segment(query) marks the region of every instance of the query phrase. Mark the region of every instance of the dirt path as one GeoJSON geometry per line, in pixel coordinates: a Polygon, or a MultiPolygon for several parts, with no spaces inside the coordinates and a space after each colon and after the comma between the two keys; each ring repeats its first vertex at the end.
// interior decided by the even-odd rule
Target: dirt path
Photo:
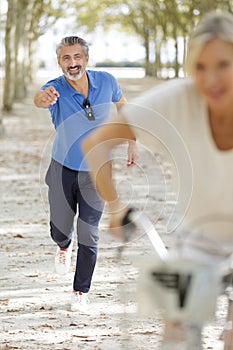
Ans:
{"type": "MultiPolygon", "coordinates": [[[[68,307],[72,288],[73,271],[63,278],[54,273],[54,253],[56,249],[49,236],[48,219],[48,210],[44,180],[44,176],[49,160],[53,131],[48,112],[34,108],[32,99],[36,86],[33,86],[28,98],[22,103],[17,103],[12,114],[4,118],[5,135],[0,141],[0,175],[1,189],[0,232],[1,236],[0,247],[0,349],[49,350],[60,349],[64,350],[89,349],[107,350],[120,349],[158,349],[161,338],[162,326],[160,314],[156,311],[152,317],[142,317],[136,313],[136,284],[138,277],[138,272],[134,262],[138,257],[152,254],[152,247],[145,236],[126,249],[119,261],[116,247],[118,242],[107,234],[107,218],[104,214],[101,224],[99,256],[90,295],[91,309],[90,315],[82,315],[70,312],[68,307]]],[[[145,208],[148,215],[156,221],[156,213],[164,203],[163,177],[160,176],[161,155],[151,155],[141,149],[141,166],[129,172],[125,167],[124,146],[116,152],[116,162],[115,169],[122,195],[126,201],[131,195],[138,208],[145,208]],[[150,181],[150,176],[156,174],[158,182],[151,193],[145,197],[145,189],[150,181]],[[146,159],[152,157],[158,161],[152,165],[146,164],[146,159]]],[[[217,319],[206,328],[204,340],[204,349],[222,349],[222,343],[217,340],[223,324],[224,307],[222,303],[217,319]]],[[[151,79],[121,79],[120,82],[128,100],[156,83],[151,79]]],[[[157,224],[160,232],[164,231],[162,216],[157,224]]],[[[169,244],[171,237],[162,233],[164,240],[169,244]]],[[[74,268],[75,258],[74,254],[72,262],[74,268]]]]}

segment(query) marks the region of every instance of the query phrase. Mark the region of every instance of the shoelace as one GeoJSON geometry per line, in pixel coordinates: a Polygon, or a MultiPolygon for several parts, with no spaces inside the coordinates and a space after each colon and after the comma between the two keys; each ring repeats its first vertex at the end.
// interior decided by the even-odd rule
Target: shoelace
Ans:
{"type": "Polygon", "coordinates": [[[59,263],[65,265],[66,263],[66,258],[67,250],[60,250],[59,255],[59,263]]]}
{"type": "Polygon", "coordinates": [[[83,293],[79,291],[77,292],[74,293],[74,294],[77,300],[80,304],[84,303],[88,302],[87,301],[83,295],[83,293]]]}

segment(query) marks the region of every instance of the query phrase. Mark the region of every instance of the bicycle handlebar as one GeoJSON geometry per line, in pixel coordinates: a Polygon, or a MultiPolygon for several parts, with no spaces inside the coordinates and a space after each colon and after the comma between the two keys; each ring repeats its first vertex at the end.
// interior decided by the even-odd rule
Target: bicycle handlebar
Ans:
{"type": "Polygon", "coordinates": [[[146,233],[152,244],[159,259],[165,261],[168,255],[168,252],[166,247],[159,234],[155,228],[153,224],[146,215],[140,212],[133,208],[129,208],[129,209],[122,220],[122,224],[124,232],[124,242],[128,242],[133,235],[136,230],[136,228],[140,228],[141,229],[146,233]]]}

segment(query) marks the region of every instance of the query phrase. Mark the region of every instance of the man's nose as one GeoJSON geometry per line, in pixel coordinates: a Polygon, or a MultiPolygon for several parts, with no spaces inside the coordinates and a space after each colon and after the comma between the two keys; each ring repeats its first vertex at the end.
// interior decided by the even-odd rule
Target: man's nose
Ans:
{"type": "Polygon", "coordinates": [[[77,60],[75,58],[71,58],[70,63],[71,66],[76,66],[77,64],[77,60]]]}

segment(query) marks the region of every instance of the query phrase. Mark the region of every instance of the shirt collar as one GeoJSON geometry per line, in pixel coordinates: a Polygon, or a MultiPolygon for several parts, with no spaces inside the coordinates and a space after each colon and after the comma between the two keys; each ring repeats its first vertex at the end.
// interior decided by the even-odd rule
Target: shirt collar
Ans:
{"type": "Polygon", "coordinates": [[[89,88],[93,88],[97,89],[97,85],[94,77],[92,73],[92,71],[88,70],[86,70],[87,76],[88,76],[89,84],[89,88]]]}

